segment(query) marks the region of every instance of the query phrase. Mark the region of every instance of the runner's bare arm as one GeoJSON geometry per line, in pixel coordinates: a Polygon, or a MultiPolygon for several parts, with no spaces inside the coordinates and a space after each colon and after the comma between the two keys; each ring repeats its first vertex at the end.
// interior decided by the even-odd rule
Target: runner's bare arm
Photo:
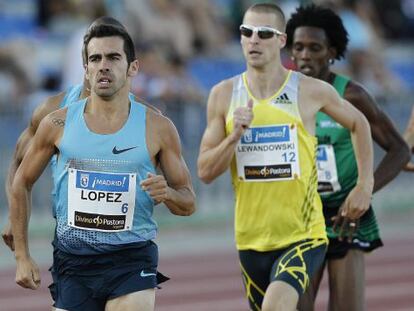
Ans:
{"type": "Polygon", "coordinates": [[[343,215],[351,219],[357,219],[362,216],[369,207],[371,199],[374,182],[373,173],[373,150],[370,127],[368,122],[364,115],[351,104],[345,100],[341,100],[334,88],[329,85],[325,84],[324,91],[320,93],[320,99],[323,104],[321,111],[326,113],[343,126],[350,130],[353,145],[358,168],[358,177],[357,184],[348,196],[343,206],[342,211],[343,215]]]}
{"type": "MultiPolygon", "coordinates": [[[[404,134],[404,138],[408,144],[412,153],[414,153],[414,107],[413,105],[411,116],[404,134]]],[[[404,169],[404,170],[414,172],[414,161],[413,163],[412,161],[408,163],[404,169]]]]}
{"type": "Polygon", "coordinates": [[[30,193],[33,185],[40,176],[47,165],[51,157],[56,151],[56,145],[63,131],[62,122],[56,122],[65,119],[65,116],[61,110],[50,114],[42,120],[16,173],[13,182],[11,190],[11,196],[10,219],[14,238],[15,248],[15,256],[17,265],[16,274],[16,282],[23,287],[35,289],[39,286],[40,278],[38,268],[30,256],[28,242],[28,228],[29,214],[31,202],[30,193]]]}
{"type": "Polygon", "coordinates": [[[217,85],[212,89],[208,100],[207,109],[207,126],[201,142],[198,160],[198,175],[203,182],[209,183],[226,171],[230,164],[235,152],[235,148],[244,130],[241,127],[237,130],[233,131],[232,134],[226,137],[225,128],[225,119],[231,98],[232,85],[231,81],[227,80],[217,85]]]}
{"type": "Polygon", "coordinates": [[[63,98],[66,93],[61,93],[57,95],[47,98],[44,102],[37,107],[33,113],[29,124],[27,128],[22,132],[17,142],[11,163],[8,172],[7,180],[6,185],[6,192],[8,196],[11,188],[15,174],[30,144],[31,140],[35,134],[40,123],[45,116],[59,108],[59,105],[63,98]]]}
{"type": "Polygon", "coordinates": [[[414,152],[414,106],[413,106],[410,119],[407,125],[407,127],[404,134],[404,138],[405,138],[410,147],[412,152],[414,152]]]}
{"type": "Polygon", "coordinates": [[[163,174],[161,175],[148,174],[147,178],[141,182],[141,186],[154,200],[157,204],[163,202],[173,214],[183,216],[188,216],[195,212],[195,196],[189,171],[182,155],[180,139],[177,130],[171,121],[165,117],[157,113],[149,113],[150,118],[149,123],[158,125],[154,128],[157,132],[157,141],[159,141],[159,148],[156,156],[163,174]]]}
{"type": "Polygon", "coordinates": [[[355,83],[351,82],[348,86],[345,93],[345,99],[352,103],[356,108],[364,114],[370,124],[373,139],[386,153],[376,169],[374,175],[374,192],[378,191],[398,175],[410,159],[410,151],[408,146],[393,124],[389,117],[376,105],[374,100],[366,90],[361,86],[355,83]]]}
{"type": "MultiPolygon", "coordinates": [[[[10,193],[15,174],[22,160],[41,121],[47,114],[58,109],[60,103],[66,93],[61,93],[59,94],[48,98],[36,108],[32,115],[32,117],[28,126],[21,134],[17,142],[13,156],[10,164],[6,181],[6,194],[9,207],[10,205],[10,193]]],[[[10,222],[8,222],[2,232],[2,237],[6,245],[13,251],[14,249],[13,237],[10,222]]]]}

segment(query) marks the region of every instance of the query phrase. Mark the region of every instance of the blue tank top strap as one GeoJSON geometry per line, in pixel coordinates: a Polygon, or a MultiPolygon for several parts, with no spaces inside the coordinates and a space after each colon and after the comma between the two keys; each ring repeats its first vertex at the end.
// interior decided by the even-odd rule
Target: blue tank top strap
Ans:
{"type": "Polygon", "coordinates": [[[63,108],[76,101],[78,101],[83,88],[83,84],[80,84],[69,87],[68,89],[67,89],[64,97],[60,104],[59,108],[63,108]]]}
{"type": "Polygon", "coordinates": [[[68,124],[80,119],[83,114],[87,100],[87,98],[84,99],[75,101],[76,104],[71,104],[67,106],[66,120],[65,124],[68,124]]]}
{"type": "Polygon", "coordinates": [[[144,105],[143,104],[132,99],[131,100],[131,112],[133,112],[133,117],[138,124],[134,124],[134,126],[137,126],[139,124],[140,129],[138,130],[145,130],[146,114],[148,108],[144,105]]]}

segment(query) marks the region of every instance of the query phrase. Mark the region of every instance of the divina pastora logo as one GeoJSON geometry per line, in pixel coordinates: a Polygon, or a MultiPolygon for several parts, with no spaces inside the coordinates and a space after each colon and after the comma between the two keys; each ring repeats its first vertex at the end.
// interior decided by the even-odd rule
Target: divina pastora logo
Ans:
{"type": "Polygon", "coordinates": [[[95,229],[106,230],[120,230],[125,228],[126,220],[126,215],[110,215],[94,214],[75,211],[75,225],[79,227],[95,229]]]}
{"type": "Polygon", "coordinates": [[[264,179],[273,179],[288,178],[292,177],[292,169],[291,164],[282,164],[278,165],[258,166],[244,166],[245,177],[247,180],[264,179]]]}

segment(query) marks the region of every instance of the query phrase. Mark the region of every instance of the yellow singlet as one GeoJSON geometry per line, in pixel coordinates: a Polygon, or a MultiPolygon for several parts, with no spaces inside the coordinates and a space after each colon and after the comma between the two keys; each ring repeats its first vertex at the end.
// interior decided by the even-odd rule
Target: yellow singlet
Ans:
{"type": "Polygon", "coordinates": [[[254,118],[250,127],[241,138],[237,146],[231,166],[231,171],[236,200],[235,215],[235,227],[236,245],[239,250],[247,250],[268,251],[283,248],[293,243],[306,239],[326,239],[325,226],[322,210],[322,205],[317,190],[316,150],[317,142],[316,138],[307,132],[300,117],[297,99],[300,73],[289,71],[286,81],[276,93],[268,99],[260,100],[254,98],[247,86],[245,73],[234,77],[232,99],[226,119],[226,134],[229,135],[233,129],[233,112],[237,107],[246,106],[249,99],[254,100],[253,108],[254,118]]]}

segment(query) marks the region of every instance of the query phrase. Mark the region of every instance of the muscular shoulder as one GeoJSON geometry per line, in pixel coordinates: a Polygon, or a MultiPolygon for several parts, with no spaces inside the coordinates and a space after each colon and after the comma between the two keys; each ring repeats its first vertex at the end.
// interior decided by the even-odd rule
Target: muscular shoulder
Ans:
{"type": "Polygon", "coordinates": [[[160,113],[156,112],[157,111],[148,110],[147,115],[148,120],[147,125],[148,123],[150,125],[150,129],[153,133],[162,138],[169,135],[172,131],[176,131],[176,129],[172,121],[168,118],[160,113]]]}
{"type": "Polygon", "coordinates": [[[301,77],[300,86],[300,92],[308,97],[318,99],[322,98],[328,94],[330,94],[336,90],[328,83],[322,80],[302,75],[301,77]]]}
{"type": "Polygon", "coordinates": [[[359,110],[367,117],[369,121],[374,120],[380,113],[380,109],[376,104],[374,99],[364,87],[360,84],[354,81],[350,81],[346,87],[345,91],[344,98],[348,101],[359,110]]]}
{"type": "Polygon", "coordinates": [[[227,95],[227,96],[231,95],[233,86],[233,78],[231,78],[222,81],[212,87],[211,93],[218,95],[222,95],[220,96],[227,95]]]}
{"type": "Polygon", "coordinates": [[[66,118],[67,108],[63,108],[58,110],[57,110],[50,113],[43,118],[40,123],[37,131],[36,136],[40,139],[45,141],[45,143],[49,142],[55,144],[56,144],[62,135],[65,126],[66,118]]]}
{"type": "Polygon", "coordinates": [[[41,122],[41,124],[44,124],[49,127],[54,128],[64,128],[66,120],[67,109],[69,109],[66,107],[64,108],[53,111],[46,116],[45,116],[41,122]]]}
{"type": "Polygon", "coordinates": [[[352,103],[355,102],[365,101],[369,101],[373,102],[374,101],[372,97],[366,89],[360,84],[356,82],[351,80],[347,85],[345,91],[344,98],[350,102],[352,103]]]}
{"type": "Polygon", "coordinates": [[[339,96],[334,88],[328,83],[324,81],[310,77],[305,76],[301,76],[300,84],[299,89],[299,96],[300,106],[306,107],[307,110],[311,110],[318,111],[324,106],[329,103],[335,98],[339,96]]]}
{"type": "Polygon", "coordinates": [[[231,101],[233,86],[233,79],[226,79],[215,85],[211,90],[208,101],[208,107],[209,111],[214,111],[223,115],[226,114],[231,101]]]}
{"type": "Polygon", "coordinates": [[[30,126],[31,126],[34,131],[35,132],[43,118],[49,114],[50,113],[59,109],[61,101],[62,101],[66,93],[67,92],[62,92],[58,94],[47,98],[44,102],[37,107],[33,113],[30,126]]]}
{"type": "Polygon", "coordinates": [[[47,119],[49,123],[50,121],[53,125],[63,127],[66,119],[66,116],[68,108],[66,107],[59,109],[54,111],[50,113],[46,116],[46,121],[47,119]]]}
{"type": "Polygon", "coordinates": [[[164,150],[169,149],[177,151],[181,149],[180,141],[178,132],[172,121],[168,118],[156,112],[148,111],[147,114],[147,131],[146,135],[147,139],[147,146],[152,156],[155,156],[164,150]]]}

